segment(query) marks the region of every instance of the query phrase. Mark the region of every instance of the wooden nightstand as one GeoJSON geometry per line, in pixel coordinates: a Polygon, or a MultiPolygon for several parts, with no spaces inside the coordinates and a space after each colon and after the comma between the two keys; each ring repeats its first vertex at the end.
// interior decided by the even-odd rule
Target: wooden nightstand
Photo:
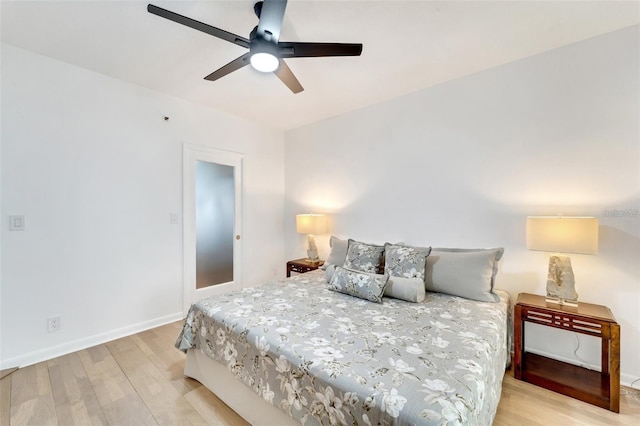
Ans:
{"type": "Polygon", "coordinates": [[[315,270],[324,264],[324,261],[320,260],[319,262],[312,262],[307,259],[303,258],[301,259],[292,260],[287,262],[286,274],[287,278],[291,276],[291,272],[304,273],[315,270]]]}
{"type": "Polygon", "coordinates": [[[618,413],[620,393],[620,328],[609,308],[604,306],[579,302],[578,307],[562,306],[545,302],[545,297],[526,293],[520,293],[514,309],[514,377],[618,413]],[[601,338],[601,372],[596,371],[559,361],[525,351],[524,322],[529,322],[601,338]]]}

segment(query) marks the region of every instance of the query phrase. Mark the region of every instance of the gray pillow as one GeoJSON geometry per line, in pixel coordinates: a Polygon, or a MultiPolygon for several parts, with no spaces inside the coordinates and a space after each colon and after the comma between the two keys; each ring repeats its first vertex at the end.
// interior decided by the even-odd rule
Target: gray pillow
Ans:
{"type": "Polygon", "coordinates": [[[346,258],[344,264],[344,268],[373,274],[377,273],[381,264],[384,251],[384,246],[381,246],[364,243],[349,239],[346,258]]]}
{"type": "Polygon", "coordinates": [[[423,280],[425,276],[426,260],[431,251],[431,247],[415,247],[386,243],[384,252],[385,260],[384,272],[391,277],[416,278],[423,280]]]}
{"type": "Polygon", "coordinates": [[[427,260],[425,282],[427,291],[444,293],[479,301],[498,302],[499,298],[493,291],[499,262],[504,252],[504,248],[478,249],[433,248],[427,260]]]}
{"type": "Polygon", "coordinates": [[[348,241],[338,238],[332,235],[329,242],[331,250],[329,255],[323,266],[321,268],[326,270],[329,265],[335,265],[342,266],[344,263],[347,255],[348,241]]]}
{"type": "Polygon", "coordinates": [[[396,298],[411,302],[420,302],[424,301],[426,297],[425,284],[423,279],[417,278],[389,277],[387,284],[384,291],[385,296],[396,298]]]}
{"type": "Polygon", "coordinates": [[[347,269],[337,266],[328,287],[330,290],[347,294],[377,303],[382,303],[382,297],[388,280],[388,276],[361,272],[347,269]]]}
{"type": "Polygon", "coordinates": [[[329,283],[331,280],[335,272],[336,265],[332,264],[329,264],[325,270],[325,278],[327,283],[329,283]]]}

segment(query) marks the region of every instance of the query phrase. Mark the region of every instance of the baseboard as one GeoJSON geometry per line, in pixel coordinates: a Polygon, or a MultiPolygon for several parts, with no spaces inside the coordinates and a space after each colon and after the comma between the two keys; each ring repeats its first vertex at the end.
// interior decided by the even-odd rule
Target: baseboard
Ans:
{"type": "Polygon", "coordinates": [[[11,368],[0,370],[0,380],[4,379],[3,378],[8,376],[18,370],[18,367],[14,367],[12,368],[11,368]]]}
{"type": "MultiPolygon", "coordinates": [[[[527,348],[527,352],[529,352],[549,358],[564,362],[575,365],[582,366],[589,369],[596,371],[601,371],[601,367],[597,365],[588,364],[576,359],[563,357],[558,355],[538,350],[534,348],[527,348]]],[[[639,378],[621,372],[620,377],[620,384],[624,386],[631,387],[631,383],[639,378]]]]}
{"type": "Polygon", "coordinates": [[[184,318],[183,312],[178,312],[173,314],[106,332],[47,348],[42,349],[12,358],[0,360],[0,370],[18,366],[22,368],[26,366],[49,360],[61,356],[124,337],[173,322],[184,318]]]}

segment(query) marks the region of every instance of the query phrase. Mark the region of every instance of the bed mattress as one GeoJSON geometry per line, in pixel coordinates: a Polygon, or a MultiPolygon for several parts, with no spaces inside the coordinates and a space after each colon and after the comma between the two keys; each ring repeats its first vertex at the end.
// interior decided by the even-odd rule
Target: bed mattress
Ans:
{"type": "Polygon", "coordinates": [[[479,302],[438,293],[428,293],[425,302],[415,303],[384,297],[382,305],[328,290],[323,271],[314,271],[288,279],[201,300],[192,305],[176,344],[180,350],[196,349],[225,366],[228,371],[262,398],[302,424],[383,424],[491,424],[497,408],[508,353],[510,302],[506,292],[499,292],[499,303],[479,302]]]}

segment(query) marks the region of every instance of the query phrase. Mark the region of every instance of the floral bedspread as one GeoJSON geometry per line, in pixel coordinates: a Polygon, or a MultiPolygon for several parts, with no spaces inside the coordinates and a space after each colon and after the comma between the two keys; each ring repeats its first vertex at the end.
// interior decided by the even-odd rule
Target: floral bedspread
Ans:
{"type": "Polygon", "coordinates": [[[323,271],[314,271],[285,280],[201,300],[192,305],[176,344],[179,349],[200,348],[205,354],[227,366],[232,373],[265,399],[305,425],[332,424],[375,425],[455,425],[460,424],[491,425],[498,405],[507,357],[509,299],[506,293],[500,292],[501,303],[479,302],[442,294],[428,293],[425,302],[415,303],[384,297],[382,305],[328,290],[323,271]]]}

